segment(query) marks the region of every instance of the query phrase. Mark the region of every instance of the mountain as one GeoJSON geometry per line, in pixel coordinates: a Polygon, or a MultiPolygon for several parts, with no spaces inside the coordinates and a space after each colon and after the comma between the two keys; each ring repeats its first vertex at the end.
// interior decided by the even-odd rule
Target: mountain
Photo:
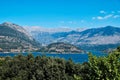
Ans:
{"type": "Polygon", "coordinates": [[[50,35],[52,35],[52,33],[46,32],[32,31],[31,33],[34,39],[38,41],[38,42],[44,46],[45,45],[47,45],[53,42],[54,38],[50,35]]]}
{"type": "Polygon", "coordinates": [[[83,52],[81,49],[73,45],[66,43],[60,42],[56,42],[58,43],[53,43],[48,45],[48,46],[42,48],[38,51],[43,52],[56,53],[79,53],[83,52]]]}
{"type": "Polygon", "coordinates": [[[75,32],[70,32],[65,36],[64,37],[61,41],[72,42],[77,45],[85,44],[100,45],[113,44],[120,43],[120,28],[110,26],[106,26],[108,27],[98,28],[88,29],[84,31],[80,32],[77,32],[73,31],[75,32]]]}
{"type": "Polygon", "coordinates": [[[41,44],[46,45],[51,44],[49,43],[60,42],[64,42],[76,45],[77,46],[83,47],[83,49],[95,49],[96,47],[101,49],[101,48],[105,49],[103,48],[108,48],[108,46],[112,48],[113,46],[115,47],[119,45],[120,43],[120,28],[111,26],[105,26],[107,27],[95,28],[87,29],[83,31],[75,31],[75,30],[67,32],[58,32],[54,33],[44,32],[36,32],[35,34],[35,31],[31,33],[35,39],[41,43],[41,44]],[[33,34],[34,32],[34,36],[33,34]],[[41,39],[42,37],[42,41],[41,39]]]}
{"type": "Polygon", "coordinates": [[[0,48],[4,51],[13,51],[20,52],[20,50],[25,50],[23,49],[28,50],[29,50],[34,48],[40,45],[38,45],[39,43],[34,40],[30,34],[29,36],[29,33],[22,27],[16,24],[8,22],[3,22],[5,23],[0,24],[0,48]]]}

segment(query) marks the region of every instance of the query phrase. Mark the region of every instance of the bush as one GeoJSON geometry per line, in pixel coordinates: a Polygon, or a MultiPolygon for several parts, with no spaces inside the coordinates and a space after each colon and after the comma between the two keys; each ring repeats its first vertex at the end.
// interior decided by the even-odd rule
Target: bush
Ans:
{"type": "Polygon", "coordinates": [[[19,55],[12,58],[10,57],[0,58],[0,80],[120,80],[120,52],[118,47],[117,50],[116,50],[112,52],[108,54],[110,55],[103,57],[97,57],[90,54],[89,55],[89,61],[82,64],[78,63],[75,63],[70,59],[66,61],[66,60],[58,58],[55,58],[43,56],[39,56],[35,57],[31,54],[27,55],[28,56],[19,55]]]}

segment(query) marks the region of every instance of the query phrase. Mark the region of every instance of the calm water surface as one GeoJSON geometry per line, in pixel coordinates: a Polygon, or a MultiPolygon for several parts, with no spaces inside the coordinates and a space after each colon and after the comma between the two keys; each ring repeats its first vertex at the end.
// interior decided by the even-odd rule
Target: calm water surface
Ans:
{"type": "MultiPolygon", "coordinates": [[[[74,62],[79,63],[87,62],[88,60],[88,54],[84,53],[76,54],[56,54],[58,53],[54,54],[56,53],[52,54],[48,53],[44,54],[39,52],[32,52],[32,53],[34,56],[35,57],[39,55],[40,56],[45,55],[49,57],[54,57],[63,58],[67,60],[71,58],[74,62]]],[[[9,56],[13,57],[19,54],[23,54],[25,56],[29,54],[30,53],[0,53],[0,56],[4,57],[9,56]]],[[[92,52],[93,55],[100,56],[106,56],[107,54],[106,53],[102,53],[97,51],[89,51],[92,52]]]]}

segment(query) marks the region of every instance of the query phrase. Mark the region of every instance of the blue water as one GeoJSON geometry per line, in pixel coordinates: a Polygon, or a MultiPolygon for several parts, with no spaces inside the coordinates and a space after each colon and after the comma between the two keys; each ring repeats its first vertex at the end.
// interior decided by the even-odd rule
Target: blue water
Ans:
{"type": "MultiPolygon", "coordinates": [[[[34,52],[32,53],[34,56],[35,57],[39,55],[40,56],[45,55],[49,57],[54,57],[63,58],[67,60],[71,58],[73,61],[73,62],[80,63],[87,62],[88,60],[88,54],[84,53],[76,54],[56,54],[58,53],[54,54],[48,54],[50,53],[43,54],[39,52],[34,52]]],[[[17,53],[0,53],[0,56],[4,57],[9,56],[13,57],[19,54],[17,53]]],[[[95,51],[92,51],[92,54],[98,56],[106,56],[107,54],[95,51]]],[[[19,53],[25,56],[29,54],[30,53],[19,53]]]]}

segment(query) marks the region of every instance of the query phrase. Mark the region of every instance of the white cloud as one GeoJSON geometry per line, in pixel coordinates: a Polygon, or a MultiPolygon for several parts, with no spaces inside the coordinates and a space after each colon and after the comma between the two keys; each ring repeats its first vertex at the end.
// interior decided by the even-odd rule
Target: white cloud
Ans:
{"type": "Polygon", "coordinates": [[[104,19],[104,17],[98,16],[97,19],[100,20],[104,19]]]}
{"type": "Polygon", "coordinates": [[[120,15],[114,15],[113,18],[119,18],[120,16],[120,15]]]}
{"type": "Polygon", "coordinates": [[[111,12],[107,14],[107,12],[106,12],[102,10],[102,11],[99,12],[102,13],[102,17],[100,14],[100,16],[92,17],[92,20],[97,20],[95,19],[99,20],[103,20],[111,18],[117,19],[115,18],[120,18],[120,13],[119,15],[120,11],[111,11],[111,12]]]}
{"type": "Polygon", "coordinates": [[[108,14],[106,13],[111,14],[120,13],[120,10],[116,11],[113,11],[109,12],[109,13],[103,10],[101,10],[100,13],[103,14],[108,14]]]}
{"type": "Polygon", "coordinates": [[[103,17],[105,18],[103,19],[107,19],[112,17],[113,15],[114,14],[110,14],[103,17]]]}
{"type": "Polygon", "coordinates": [[[108,14],[110,15],[102,16],[92,17],[93,21],[95,19],[102,20],[110,18],[114,17],[113,16],[113,14],[108,14]]]}
{"type": "Polygon", "coordinates": [[[102,10],[102,11],[99,12],[102,14],[106,14],[106,12],[102,10]]]}

